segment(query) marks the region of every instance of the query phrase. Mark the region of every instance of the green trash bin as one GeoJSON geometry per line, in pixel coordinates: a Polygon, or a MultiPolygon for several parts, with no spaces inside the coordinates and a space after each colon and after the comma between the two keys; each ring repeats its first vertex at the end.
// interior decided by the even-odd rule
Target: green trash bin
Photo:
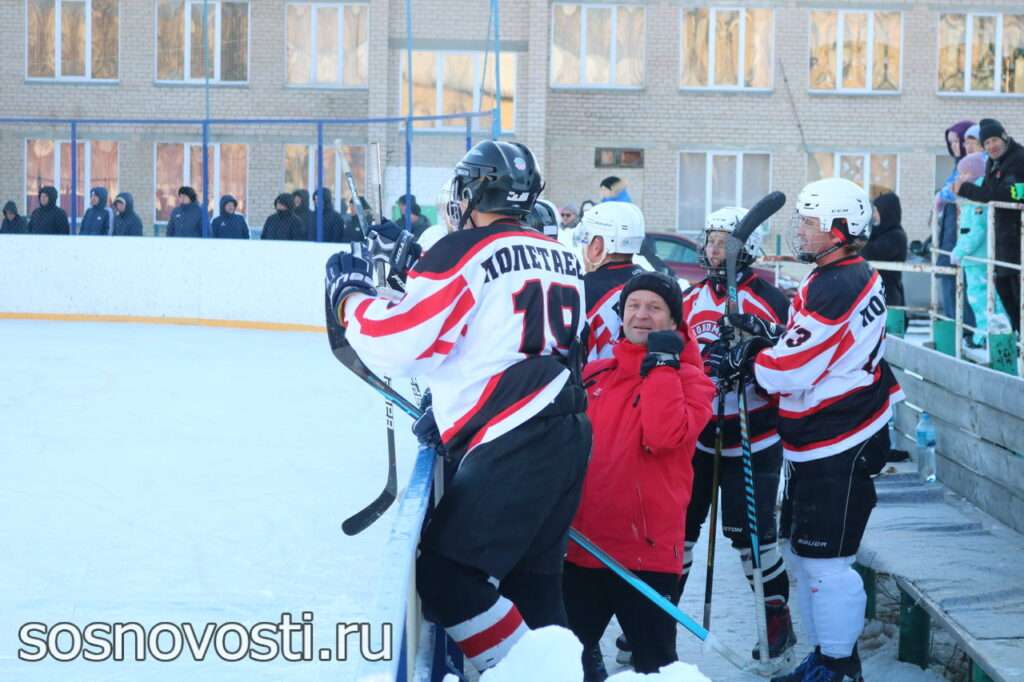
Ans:
{"type": "Polygon", "coordinates": [[[904,337],[907,326],[907,320],[906,311],[901,309],[887,309],[886,330],[887,334],[902,338],[904,337]]]}
{"type": "Polygon", "coordinates": [[[956,356],[956,344],[955,323],[948,320],[940,320],[936,319],[933,324],[933,337],[935,349],[948,355],[956,356]]]}

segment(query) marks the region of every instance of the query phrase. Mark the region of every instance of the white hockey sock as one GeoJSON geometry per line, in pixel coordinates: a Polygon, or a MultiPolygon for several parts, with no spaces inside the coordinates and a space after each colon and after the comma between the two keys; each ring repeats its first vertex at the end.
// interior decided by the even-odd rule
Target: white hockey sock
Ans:
{"type": "Polygon", "coordinates": [[[803,566],[803,559],[793,552],[790,543],[787,542],[782,549],[787,569],[794,578],[796,583],[795,587],[796,599],[800,614],[800,624],[803,631],[803,641],[812,646],[819,645],[819,639],[812,607],[810,578],[803,566]]]}
{"type": "Polygon", "coordinates": [[[689,541],[684,541],[684,561],[682,569],[682,578],[685,580],[689,573],[693,563],[693,550],[696,543],[689,541]]]}
{"type": "Polygon", "coordinates": [[[478,671],[483,671],[497,664],[529,629],[515,605],[505,597],[499,596],[496,602],[487,610],[451,627],[445,629],[478,671]]]}
{"type": "Polygon", "coordinates": [[[855,556],[824,559],[800,558],[804,573],[810,578],[810,599],[814,622],[822,653],[833,658],[849,657],[864,627],[866,598],[861,577],[852,567],[855,556]]]}

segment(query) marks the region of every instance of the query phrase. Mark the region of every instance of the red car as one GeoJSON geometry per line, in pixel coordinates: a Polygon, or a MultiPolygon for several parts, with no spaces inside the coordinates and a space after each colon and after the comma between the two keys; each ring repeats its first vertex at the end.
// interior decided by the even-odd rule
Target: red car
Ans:
{"type": "MultiPolygon", "coordinates": [[[[667,233],[649,233],[645,238],[653,247],[655,255],[659,258],[672,270],[676,277],[684,279],[693,284],[703,280],[706,276],[705,270],[700,264],[700,246],[691,239],[677,234],[667,233]]],[[[777,286],[774,269],[755,266],[754,270],[760,278],[777,286]]],[[[785,290],[788,283],[784,281],[780,287],[785,290]]]]}

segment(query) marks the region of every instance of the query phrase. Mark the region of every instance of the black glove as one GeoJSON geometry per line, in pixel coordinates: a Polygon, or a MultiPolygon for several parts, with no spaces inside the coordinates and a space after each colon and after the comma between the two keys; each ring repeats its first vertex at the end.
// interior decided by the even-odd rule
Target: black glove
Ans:
{"type": "Polygon", "coordinates": [[[640,366],[640,374],[643,378],[653,369],[662,366],[668,366],[676,369],[680,368],[679,356],[684,346],[683,339],[678,332],[672,330],[649,332],[647,339],[647,347],[648,351],[640,366]]]}
{"type": "Polygon", "coordinates": [[[704,363],[706,376],[717,376],[719,367],[728,353],[730,345],[728,341],[724,339],[720,339],[706,345],[702,351],[702,359],[704,363]]]}
{"type": "Polygon", "coordinates": [[[397,278],[404,283],[408,269],[411,269],[422,254],[422,247],[416,242],[413,234],[392,221],[385,221],[369,228],[369,238],[373,249],[378,252],[387,255],[390,267],[390,275],[397,278]]]}
{"type": "Polygon", "coordinates": [[[372,261],[364,244],[354,242],[351,246],[351,252],[343,251],[334,254],[328,260],[326,266],[325,288],[333,310],[337,311],[342,300],[347,296],[353,293],[364,293],[371,296],[376,296],[377,292],[373,284],[372,261]]]}
{"type": "Polygon", "coordinates": [[[747,313],[733,313],[727,316],[729,324],[751,335],[769,339],[773,344],[784,335],[786,330],[784,326],[773,323],[751,314],[747,313]]]}
{"type": "Polygon", "coordinates": [[[753,362],[759,352],[774,345],[770,340],[759,336],[754,336],[738,344],[722,357],[716,373],[720,380],[732,381],[742,377],[749,377],[753,375],[753,362]]]}
{"type": "Polygon", "coordinates": [[[427,389],[421,401],[422,415],[415,420],[412,426],[412,431],[422,445],[432,449],[440,456],[446,457],[447,453],[433,413],[431,392],[427,389]]]}

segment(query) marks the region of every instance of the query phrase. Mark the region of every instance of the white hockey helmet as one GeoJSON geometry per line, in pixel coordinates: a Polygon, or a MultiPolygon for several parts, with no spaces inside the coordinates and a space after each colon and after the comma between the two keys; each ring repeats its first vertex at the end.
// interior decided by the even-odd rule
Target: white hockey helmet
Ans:
{"type": "MultiPolygon", "coordinates": [[[[726,275],[724,262],[717,266],[712,265],[707,259],[706,253],[709,234],[718,231],[732,234],[749,211],[741,207],[724,207],[714,212],[708,216],[703,232],[703,242],[700,253],[700,262],[712,279],[725,279],[726,275]]],[[[759,257],[763,254],[762,244],[769,230],[767,224],[761,224],[748,237],[737,263],[738,270],[749,266],[759,257]]]]}
{"type": "Polygon", "coordinates": [[[787,236],[795,256],[802,261],[811,262],[859,239],[867,239],[870,233],[870,223],[872,215],[872,207],[868,194],[860,185],[843,178],[827,178],[807,184],[799,194],[796,203],[796,215],[787,236]],[[806,247],[798,231],[801,218],[818,218],[821,233],[830,233],[841,242],[816,253],[806,247]]]}
{"type": "Polygon", "coordinates": [[[634,204],[626,202],[610,201],[598,204],[583,213],[574,235],[576,243],[583,246],[587,245],[596,237],[603,238],[605,254],[639,254],[645,235],[645,221],[641,210],[634,204]]]}

